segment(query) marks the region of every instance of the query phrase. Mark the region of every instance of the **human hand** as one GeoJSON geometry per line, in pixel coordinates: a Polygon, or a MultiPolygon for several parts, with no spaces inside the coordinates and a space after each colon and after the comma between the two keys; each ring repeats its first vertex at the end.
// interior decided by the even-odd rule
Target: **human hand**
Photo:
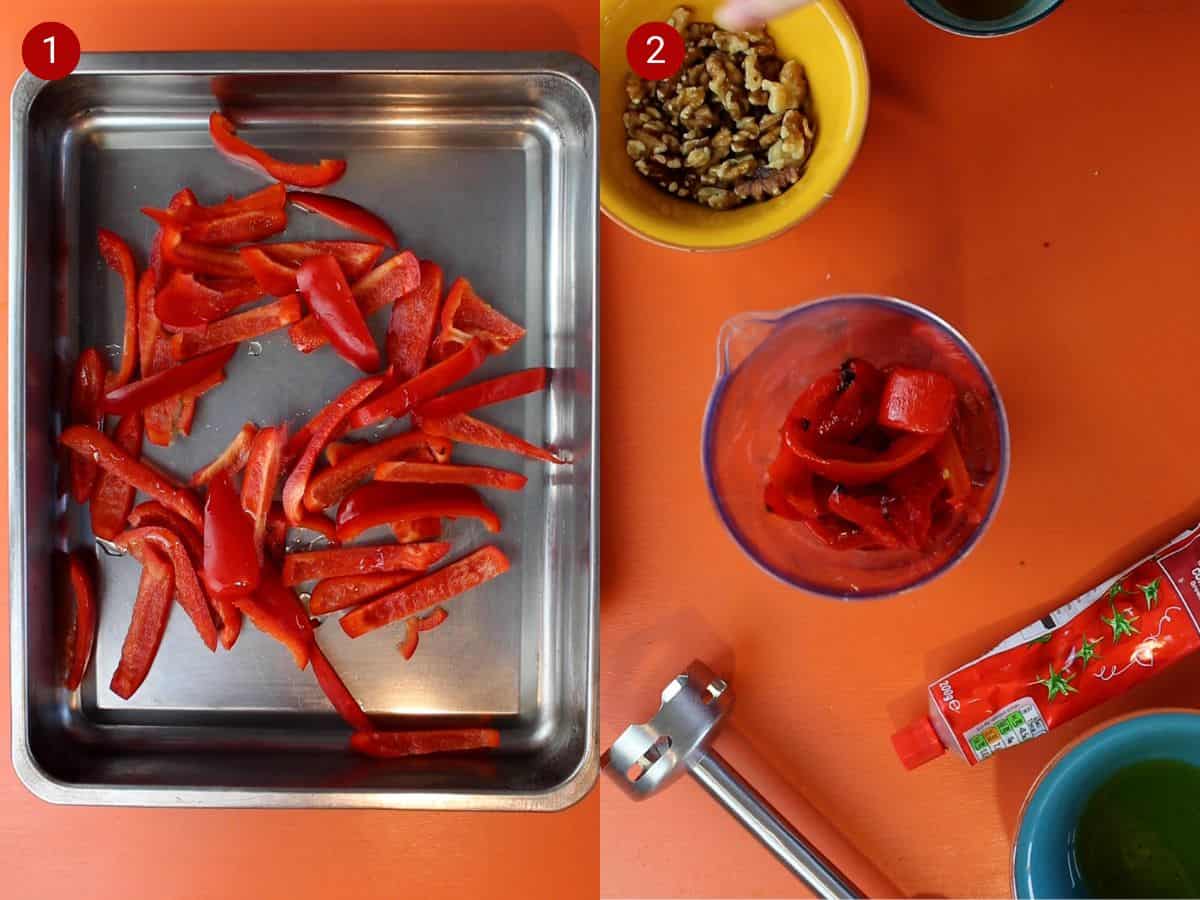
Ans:
{"type": "Polygon", "coordinates": [[[717,10],[714,16],[715,23],[724,30],[741,31],[761,26],[769,20],[812,2],[812,0],[726,0],[717,10]]]}

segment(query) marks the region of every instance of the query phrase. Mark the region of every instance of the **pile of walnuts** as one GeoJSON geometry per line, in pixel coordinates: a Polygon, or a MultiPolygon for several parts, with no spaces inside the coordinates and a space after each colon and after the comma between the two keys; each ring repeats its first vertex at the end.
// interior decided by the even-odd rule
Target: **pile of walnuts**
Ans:
{"type": "Polygon", "coordinates": [[[667,20],[684,37],[686,52],[683,65],[674,78],[648,82],[629,72],[626,82],[628,101],[623,120],[627,136],[626,149],[638,172],[675,196],[691,199],[711,209],[724,210],[777,196],[799,180],[812,150],[815,132],[806,77],[800,62],[778,58],[773,40],[765,31],[727,32],[710,23],[693,22],[691,10],[679,6],[667,20]]]}

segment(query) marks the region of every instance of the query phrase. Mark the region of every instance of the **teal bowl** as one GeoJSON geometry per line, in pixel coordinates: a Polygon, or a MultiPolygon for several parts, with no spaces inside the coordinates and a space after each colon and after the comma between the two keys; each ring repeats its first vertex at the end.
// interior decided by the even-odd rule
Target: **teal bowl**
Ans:
{"type": "Polygon", "coordinates": [[[1061,4],[1062,0],[1029,0],[1013,12],[1003,17],[987,20],[971,19],[956,15],[936,0],[908,0],[910,7],[925,19],[936,26],[955,34],[973,37],[995,37],[1011,34],[1033,25],[1051,13],[1061,4]]]}
{"type": "Polygon", "coordinates": [[[1089,797],[1115,773],[1131,764],[1149,760],[1172,759],[1200,766],[1200,711],[1164,710],[1132,714],[1101,726],[1070,744],[1048,764],[1030,790],[1021,813],[1014,845],[1012,865],[1012,893],[1015,898],[1085,898],[1090,896],[1075,865],[1074,838],[1077,824],[1089,797]]]}

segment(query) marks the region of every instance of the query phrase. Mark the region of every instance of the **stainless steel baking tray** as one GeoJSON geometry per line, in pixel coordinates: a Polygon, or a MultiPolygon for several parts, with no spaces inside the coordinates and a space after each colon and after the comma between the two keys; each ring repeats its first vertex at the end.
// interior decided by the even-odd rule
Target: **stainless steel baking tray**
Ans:
{"type": "MultiPolygon", "coordinates": [[[[569,54],[88,54],[72,77],[50,84],[23,75],[13,92],[10,290],[10,453],[13,760],[19,777],[38,797],[65,803],[233,806],[362,806],[471,809],[559,809],[584,796],[596,776],[597,535],[595,326],[596,180],[596,73],[569,54]],[[63,537],[55,495],[55,448],[65,371],[81,346],[120,343],[120,286],[99,259],[94,236],[99,225],[125,235],[144,256],[154,228],[138,207],[164,204],[178,187],[188,185],[209,202],[263,185],[260,178],[225,161],[210,148],[206,116],[215,105],[252,130],[253,140],[284,158],[347,157],[350,170],[335,190],[385,215],[408,248],[470,278],[479,291],[529,328],[529,336],[485,373],[547,363],[556,370],[549,394],[495,408],[496,423],[567,451],[574,464],[553,469],[530,462],[525,493],[493,498],[506,526],[498,541],[515,562],[510,574],[453,602],[448,620],[407,664],[395,653],[396,634],[377,633],[351,643],[331,621],[317,631],[319,642],[368,711],[397,728],[492,723],[503,732],[495,754],[380,763],[346,752],[347,733],[308,672],[297,672],[287,653],[249,625],[233,652],[207,653],[182,614],[173,614],[153,673],[129,703],[108,692],[138,580],[136,562],[100,553],[102,613],[93,667],[75,695],[58,688],[54,673],[52,552],[63,537]]],[[[299,423],[354,378],[354,372],[327,349],[303,358],[280,332],[235,356],[227,383],[203,399],[192,437],[149,456],[184,474],[209,460],[243,421],[299,423]]],[[[332,238],[338,230],[297,212],[288,235],[332,238]]],[[[85,516],[70,508],[65,533],[73,547],[92,543],[85,516]]],[[[484,540],[472,524],[453,524],[457,554],[484,540]]],[[[487,458],[464,447],[467,462],[487,458]]]]}

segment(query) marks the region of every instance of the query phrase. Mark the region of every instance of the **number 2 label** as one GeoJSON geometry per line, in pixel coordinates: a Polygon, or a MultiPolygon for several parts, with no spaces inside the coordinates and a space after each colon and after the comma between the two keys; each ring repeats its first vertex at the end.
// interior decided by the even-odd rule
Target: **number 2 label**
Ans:
{"type": "Polygon", "coordinates": [[[682,65],[685,53],[684,41],[678,32],[670,25],[664,22],[648,22],[636,28],[630,36],[626,46],[627,59],[631,68],[639,77],[649,80],[662,80],[674,77],[682,65]]]}

